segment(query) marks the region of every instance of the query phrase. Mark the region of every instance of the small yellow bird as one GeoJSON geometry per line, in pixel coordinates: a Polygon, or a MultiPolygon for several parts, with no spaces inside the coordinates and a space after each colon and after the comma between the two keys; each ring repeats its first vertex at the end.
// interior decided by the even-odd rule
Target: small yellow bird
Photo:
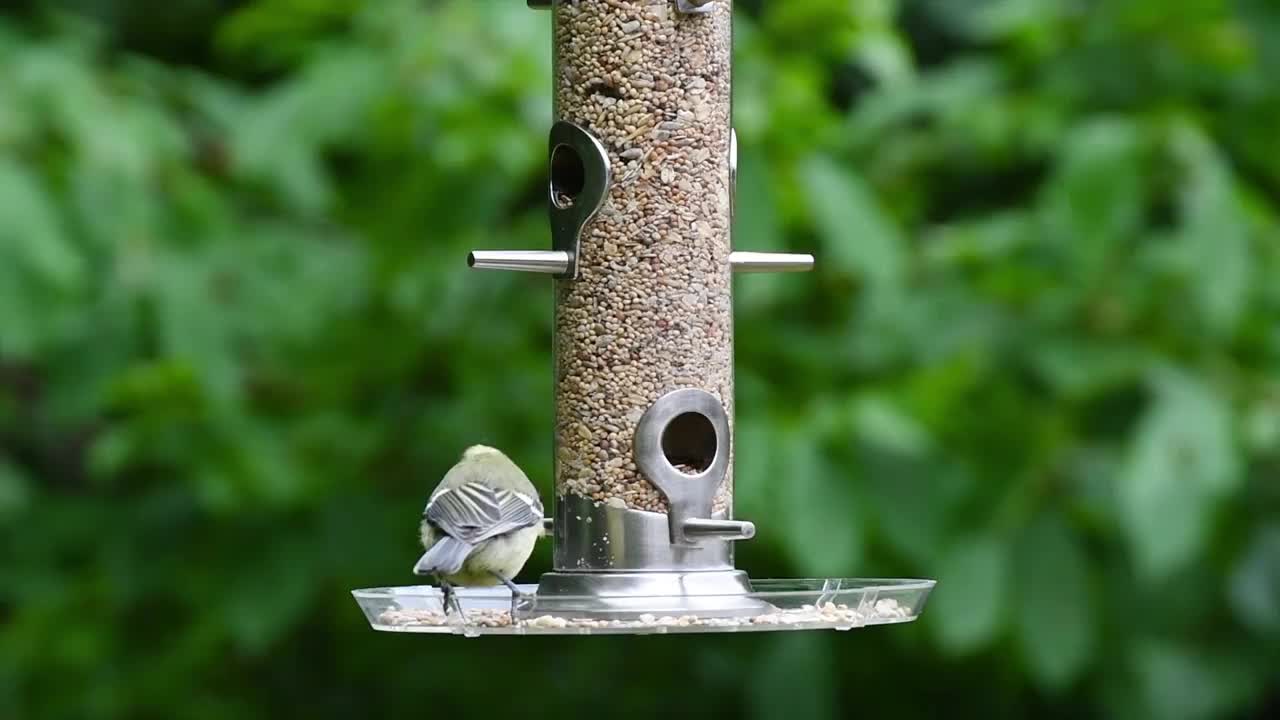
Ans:
{"type": "Polygon", "coordinates": [[[523,471],[498,449],[476,444],[467,449],[458,463],[449,470],[431,495],[423,513],[420,532],[425,552],[413,567],[416,575],[434,575],[442,588],[446,614],[451,606],[463,615],[452,586],[492,586],[502,582],[516,595],[521,594],[513,579],[529,558],[538,538],[542,536],[544,509],[536,490],[523,471]]]}

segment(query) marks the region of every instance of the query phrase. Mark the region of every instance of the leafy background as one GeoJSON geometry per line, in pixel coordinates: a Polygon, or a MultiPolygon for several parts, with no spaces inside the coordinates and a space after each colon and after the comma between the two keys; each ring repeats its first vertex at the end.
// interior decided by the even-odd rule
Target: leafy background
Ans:
{"type": "MultiPolygon", "coordinates": [[[[465,717],[595,710],[716,713],[747,717],[932,716],[949,707],[988,716],[1216,718],[1268,716],[1280,707],[1280,160],[1280,8],[1266,0],[738,0],[736,121],[742,144],[738,248],[815,250],[820,268],[809,276],[754,276],[738,280],[739,512],[762,528],[738,559],[755,576],[926,576],[942,581],[921,623],[838,635],[464,641],[373,634],[347,594],[350,588],[411,582],[416,517],[427,490],[470,442],[501,445],[549,492],[551,283],[522,275],[466,273],[466,249],[547,246],[541,198],[549,107],[549,18],[516,0],[25,0],[0,13],[0,714],[7,718],[465,717]]],[[[529,581],[550,567],[543,547],[524,574],[529,581]]]]}

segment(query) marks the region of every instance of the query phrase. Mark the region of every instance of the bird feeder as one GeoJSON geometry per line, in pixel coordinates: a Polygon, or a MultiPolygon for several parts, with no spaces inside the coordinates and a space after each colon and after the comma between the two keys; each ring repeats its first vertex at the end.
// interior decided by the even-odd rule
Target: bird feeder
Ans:
{"type": "Polygon", "coordinates": [[[731,241],[736,175],[736,137],[731,124],[732,66],[732,0],[527,0],[531,7],[548,7],[554,22],[554,121],[549,136],[547,204],[551,230],[550,250],[475,250],[466,259],[474,269],[551,274],[555,287],[555,491],[552,530],[554,570],[516,596],[505,588],[459,590],[464,617],[445,614],[439,589],[427,586],[357,590],[354,595],[377,630],[474,634],[707,632],[856,627],[913,620],[934,584],[926,580],[753,580],[734,566],[734,543],[752,539],[756,525],[733,515],[734,403],[732,285],[734,273],[808,271],[815,260],[808,254],[734,252],[731,241]]]}

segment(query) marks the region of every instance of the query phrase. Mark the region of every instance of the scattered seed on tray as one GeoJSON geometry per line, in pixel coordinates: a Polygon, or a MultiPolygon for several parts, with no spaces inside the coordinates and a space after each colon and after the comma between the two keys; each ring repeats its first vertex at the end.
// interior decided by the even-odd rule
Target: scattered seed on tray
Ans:
{"type": "MultiPolygon", "coordinates": [[[[866,612],[843,604],[827,603],[791,609],[781,609],[756,615],[737,617],[704,617],[690,614],[672,615],[641,614],[636,619],[614,620],[562,616],[549,614],[519,619],[513,623],[509,610],[467,610],[467,627],[476,630],[503,628],[537,632],[573,629],[588,631],[595,629],[619,631],[631,630],[646,631],[671,628],[721,628],[755,626],[819,625],[841,630],[872,624],[902,621],[912,617],[909,609],[892,599],[880,599],[866,612]]],[[[378,622],[386,626],[407,629],[417,626],[438,627],[461,623],[455,618],[447,617],[439,611],[388,610],[379,615],[378,622]]]]}

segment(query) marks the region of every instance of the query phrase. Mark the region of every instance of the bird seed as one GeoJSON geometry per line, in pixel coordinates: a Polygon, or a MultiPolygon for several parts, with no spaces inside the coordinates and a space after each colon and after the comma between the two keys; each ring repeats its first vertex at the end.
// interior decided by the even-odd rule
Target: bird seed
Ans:
{"type": "MultiPolygon", "coordinates": [[[[667,513],[666,498],[638,472],[631,453],[635,426],[648,407],[664,394],[682,388],[700,388],[719,398],[733,423],[733,401],[730,210],[731,0],[715,0],[706,14],[679,14],[671,0],[577,0],[554,3],[555,111],[557,119],[573,121],[591,132],[608,150],[614,177],[607,201],[581,234],[577,279],[557,282],[556,343],[556,492],[573,493],[599,502],[620,500],[633,509],[667,513]]],[[[732,494],[732,459],[714,504],[719,511],[729,506],[732,494]]]]}

